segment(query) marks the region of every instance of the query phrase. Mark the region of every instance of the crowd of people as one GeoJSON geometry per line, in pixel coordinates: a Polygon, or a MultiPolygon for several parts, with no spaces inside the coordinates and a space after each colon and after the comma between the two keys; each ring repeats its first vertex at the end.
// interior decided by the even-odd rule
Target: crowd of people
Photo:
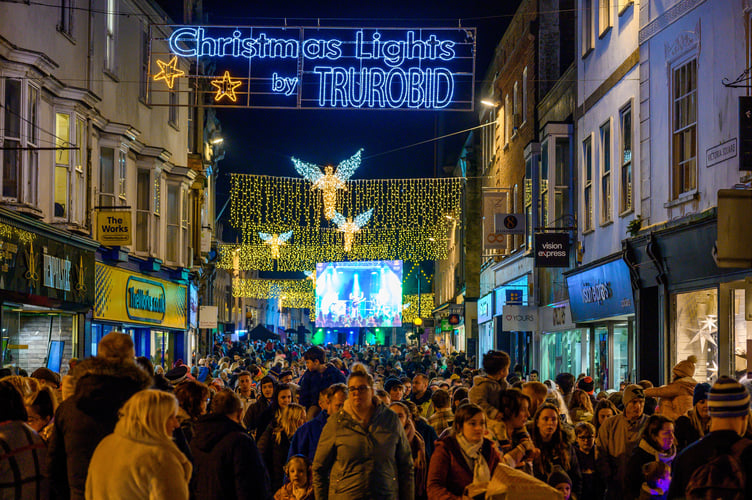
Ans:
{"type": "Polygon", "coordinates": [[[620,391],[597,391],[592,377],[561,372],[554,380],[538,380],[538,372],[523,373],[502,350],[486,352],[478,367],[462,353],[444,356],[437,346],[312,346],[278,342],[218,343],[210,357],[177,362],[166,370],[143,357],[136,358],[130,336],[113,331],[101,340],[96,357],[74,362],[65,377],[41,367],[32,373],[0,373],[0,498],[69,499],[262,499],[289,500],[354,499],[480,499],[495,483],[511,493],[521,485],[540,492],[540,498],[603,499],[749,498],[745,482],[752,467],[752,421],[749,394],[745,386],[730,377],[719,377],[712,385],[694,381],[695,361],[692,357],[675,365],[670,382],[658,388],[648,381],[624,383],[620,391]]]}

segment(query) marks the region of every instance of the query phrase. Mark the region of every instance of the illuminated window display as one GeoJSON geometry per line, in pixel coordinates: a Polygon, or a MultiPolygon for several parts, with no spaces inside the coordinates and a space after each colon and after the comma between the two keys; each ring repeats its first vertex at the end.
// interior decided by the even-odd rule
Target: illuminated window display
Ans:
{"type": "Polygon", "coordinates": [[[691,355],[696,356],[697,360],[694,378],[699,382],[712,382],[718,377],[718,290],[713,288],[684,293],[675,294],[674,322],[676,343],[674,360],[686,359],[691,355]]]}

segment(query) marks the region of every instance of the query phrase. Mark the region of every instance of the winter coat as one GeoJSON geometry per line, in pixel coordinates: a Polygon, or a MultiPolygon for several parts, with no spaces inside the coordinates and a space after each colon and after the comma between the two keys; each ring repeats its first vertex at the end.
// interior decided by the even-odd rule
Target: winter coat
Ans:
{"type": "Polygon", "coordinates": [[[294,496],[293,491],[293,487],[292,483],[288,483],[275,492],[274,500],[315,500],[314,494],[312,486],[309,486],[305,494],[302,498],[298,498],[294,496]]]}
{"type": "Polygon", "coordinates": [[[375,410],[367,427],[358,422],[348,411],[349,401],[345,403],[345,408],[329,418],[323,430],[313,464],[313,480],[316,500],[367,500],[383,499],[414,500],[414,475],[411,449],[404,430],[396,413],[374,399],[375,410]]]}
{"type": "Polygon", "coordinates": [[[641,494],[641,490],[644,480],[644,475],[642,469],[645,464],[660,460],[670,467],[676,455],[676,448],[675,444],[667,453],[656,449],[645,439],[641,439],[638,445],[634,450],[628,462],[624,485],[624,499],[637,499],[641,494]]]}
{"type": "MultiPolygon", "coordinates": [[[[270,400],[266,399],[262,394],[246,411],[243,417],[243,423],[249,433],[254,433],[261,423],[262,417],[271,404],[270,400]]],[[[260,433],[258,433],[258,437],[260,437],[260,433]]]]}
{"type": "Polygon", "coordinates": [[[337,383],[345,383],[345,376],[333,365],[328,363],[323,373],[306,371],[301,378],[299,383],[300,387],[299,402],[303,407],[307,409],[314,405],[318,405],[319,393],[330,386],[337,383]]]}
{"type": "Polygon", "coordinates": [[[646,389],[644,391],[646,397],[655,397],[660,398],[658,412],[663,415],[674,420],[683,415],[693,407],[693,399],[694,389],[698,382],[691,377],[682,377],[666,385],[658,387],[646,389]]]}
{"type": "MultiPolygon", "coordinates": [[[[451,434],[438,441],[434,454],[429,465],[427,484],[427,497],[432,500],[461,500],[465,488],[473,482],[473,472],[463,454],[456,437],[451,434]]],[[[481,452],[488,465],[492,476],[494,470],[499,463],[501,458],[500,453],[491,440],[484,438],[481,452]]]]}
{"type": "Polygon", "coordinates": [[[291,441],[287,458],[288,459],[294,455],[305,455],[312,463],[315,456],[317,446],[324,427],[328,419],[328,415],[325,409],[316,415],[312,420],[302,425],[295,433],[291,441]]]}
{"type": "Polygon", "coordinates": [[[596,450],[594,446],[587,455],[576,446],[577,459],[582,477],[581,499],[602,499],[604,495],[606,486],[597,469],[596,464],[596,450]]]}
{"type": "Polygon", "coordinates": [[[197,500],[249,500],[253,499],[266,500],[272,496],[267,472],[253,438],[247,435],[242,426],[224,415],[210,414],[199,418],[195,426],[195,433],[191,443],[195,469],[191,486],[192,496],[197,500]]]}
{"type": "Polygon", "coordinates": [[[49,469],[51,484],[56,499],[64,499],[83,500],[88,469],[90,460],[97,446],[104,437],[112,433],[118,420],[118,411],[127,400],[135,393],[151,386],[152,378],[143,370],[133,363],[122,363],[98,357],[92,357],[79,362],[73,370],[71,382],[74,389],[74,395],[60,403],[55,415],[55,425],[49,447],[49,469]]]}
{"type": "Polygon", "coordinates": [[[500,392],[507,388],[507,383],[504,379],[500,381],[486,376],[476,376],[473,380],[473,387],[470,389],[468,397],[470,402],[479,405],[484,411],[488,419],[497,420],[499,414],[500,392]]]}
{"type": "Polygon", "coordinates": [[[23,421],[7,421],[0,424],[0,499],[25,499],[48,498],[49,492],[49,484],[46,476],[47,468],[47,449],[40,437],[23,421]]]}
{"type": "Polygon", "coordinates": [[[115,432],[104,438],[97,447],[91,459],[86,482],[85,499],[93,500],[187,500],[189,496],[189,483],[192,467],[185,455],[170,441],[157,441],[150,438],[128,436],[121,426],[117,426],[115,432]]]}
{"type": "Polygon", "coordinates": [[[643,415],[634,422],[629,422],[623,414],[619,414],[606,419],[600,427],[596,441],[597,455],[597,466],[602,478],[606,482],[608,490],[606,499],[620,499],[622,495],[622,490],[628,462],[633,450],[639,442],[644,427],[649,417],[643,415]]]}
{"type": "Polygon", "coordinates": [[[694,407],[685,414],[676,419],[675,424],[675,434],[678,450],[680,451],[697,441],[702,437],[709,432],[709,419],[704,425],[694,407]]]}
{"type": "Polygon", "coordinates": [[[290,447],[290,439],[283,430],[280,434],[281,439],[279,443],[276,441],[275,430],[280,429],[276,426],[269,426],[258,441],[258,448],[267,470],[270,479],[271,491],[275,492],[283,486],[285,476],[284,469],[290,447]]]}

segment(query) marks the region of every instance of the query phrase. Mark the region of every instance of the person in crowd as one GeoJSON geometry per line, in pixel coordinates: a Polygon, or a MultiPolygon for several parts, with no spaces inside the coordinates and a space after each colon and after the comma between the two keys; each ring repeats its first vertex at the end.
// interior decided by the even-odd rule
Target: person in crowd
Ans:
{"type": "Polygon", "coordinates": [[[557,409],[561,422],[567,431],[573,431],[573,423],[569,414],[568,406],[559,390],[550,390],[545,402],[546,403],[554,405],[557,409]]]}
{"type": "Polygon", "coordinates": [[[134,363],[134,352],[133,343],[129,335],[113,331],[102,338],[99,343],[97,356],[83,360],[76,364],[70,382],[73,395],[61,403],[56,411],[54,428],[49,446],[49,474],[55,497],[63,499],[82,500],[85,494],[86,480],[90,459],[101,440],[113,432],[118,421],[118,411],[133,394],[151,386],[152,378],[134,363]]]}
{"type": "Polygon", "coordinates": [[[256,431],[258,428],[267,411],[271,405],[275,395],[277,385],[276,380],[272,377],[267,375],[261,378],[258,384],[261,388],[258,398],[246,411],[242,421],[249,433],[254,436],[260,437],[261,433],[256,431]]]}
{"type": "Polygon", "coordinates": [[[243,370],[238,373],[237,378],[237,384],[236,391],[240,397],[243,408],[243,418],[248,408],[256,401],[256,395],[253,389],[253,382],[250,372],[243,370]]]}
{"type": "Polygon", "coordinates": [[[194,457],[195,469],[191,486],[192,497],[197,500],[252,499],[269,500],[272,495],[268,474],[254,440],[245,431],[241,424],[242,404],[238,395],[230,390],[223,390],[214,395],[211,406],[211,413],[200,417],[196,424],[194,437],[191,443],[191,450],[194,457]]]}
{"type": "Polygon", "coordinates": [[[450,397],[448,391],[443,389],[438,389],[432,394],[431,398],[434,409],[434,413],[428,418],[428,422],[434,429],[439,437],[445,429],[452,427],[454,417],[450,405],[450,397]]]}
{"type": "Polygon", "coordinates": [[[385,380],[383,386],[384,390],[389,394],[390,401],[394,402],[398,401],[402,401],[404,394],[404,387],[401,381],[396,378],[390,377],[385,380]]]}
{"type": "Polygon", "coordinates": [[[633,451],[627,465],[624,487],[624,498],[638,499],[644,478],[643,466],[650,462],[659,461],[665,463],[669,469],[676,455],[676,448],[674,436],[674,422],[669,418],[661,414],[654,414],[648,418],[638,445],[633,451]]]}
{"type": "MultiPolygon", "coordinates": [[[[655,397],[646,395],[645,402],[644,413],[649,416],[657,412],[658,406],[658,399],[655,397]]],[[[654,384],[650,381],[646,379],[644,379],[637,382],[637,386],[638,384],[646,390],[654,388],[654,384]]]]}
{"type": "Polygon", "coordinates": [[[590,398],[592,406],[595,407],[597,403],[595,395],[595,384],[594,379],[590,376],[583,376],[577,383],[577,389],[580,389],[586,392],[590,398]]]}
{"type": "Polygon", "coordinates": [[[285,466],[284,471],[289,480],[289,482],[280,488],[274,495],[274,500],[314,500],[314,495],[312,477],[312,470],[311,463],[305,456],[299,455],[293,455],[288,460],[285,466]]]}
{"type": "Polygon", "coordinates": [[[540,451],[533,461],[533,472],[535,477],[545,482],[557,466],[562,468],[572,480],[572,489],[574,496],[578,498],[581,490],[581,474],[573,441],[570,434],[563,429],[557,408],[551,404],[547,403],[539,407],[528,427],[534,446],[540,451]]]}
{"type": "Polygon", "coordinates": [[[538,370],[533,369],[535,370],[531,370],[527,379],[528,382],[538,382],[539,380],[539,374],[538,370]]]}
{"type": "Polygon", "coordinates": [[[373,380],[362,364],[355,364],[351,369],[348,381],[348,397],[342,411],[328,420],[321,435],[313,466],[313,481],[316,500],[362,498],[412,500],[414,496],[414,483],[412,453],[406,434],[397,415],[382,404],[374,396],[373,380]]]}
{"type": "Polygon", "coordinates": [[[196,381],[188,379],[182,382],[175,387],[175,395],[179,403],[178,418],[179,422],[187,443],[190,443],[194,434],[195,424],[199,418],[207,412],[207,407],[210,394],[210,390],[206,385],[196,381]]]}
{"type": "Polygon", "coordinates": [[[400,401],[395,401],[388,407],[397,414],[406,434],[411,450],[413,460],[414,468],[415,499],[425,499],[426,490],[425,492],[428,467],[428,461],[425,449],[425,444],[422,437],[416,430],[415,424],[411,413],[406,404],[400,401]]]}
{"type": "MultiPolygon", "coordinates": [[[[548,485],[560,492],[563,496],[563,500],[570,500],[573,495],[573,485],[572,480],[566,472],[561,467],[557,466],[548,477],[547,480],[548,485]]],[[[579,497],[575,496],[576,500],[579,497]]]]}
{"type": "Polygon", "coordinates": [[[530,400],[530,414],[533,415],[539,406],[544,403],[548,394],[548,388],[542,382],[534,381],[524,382],[521,390],[530,400]]]}
{"type": "Polygon", "coordinates": [[[620,413],[620,412],[612,402],[607,399],[600,399],[597,404],[594,410],[594,417],[592,422],[596,430],[596,437],[600,428],[600,427],[607,419],[620,413]]]}
{"type": "Polygon", "coordinates": [[[565,373],[560,373],[555,377],[555,381],[557,388],[563,399],[566,407],[568,408],[572,396],[573,390],[575,387],[575,377],[572,373],[563,372],[565,373]]]}
{"type": "Polygon", "coordinates": [[[292,384],[293,382],[293,372],[290,370],[285,370],[280,373],[279,378],[279,382],[285,384],[292,384]]]}
{"type": "Polygon", "coordinates": [[[429,424],[427,419],[423,417],[418,406],[413,402],[409,400],[403,400],[402,403],[404,403],[411,413],[416,430],[421,436],[425,444],[425,450],[428,461],[430,460],[435,448],[435,443],[438,439],[438,435],[433,427],[429,424]]]}
{"type": "Polygon", "coordinates": [[[287,458],[290,458],[295,455],[301,455],[307,458],[311,464],[315,456],[316,449],[322,432],[325,425],[330,416],[335,415],[341,410],[347,397],[347,388],[345,384],[334,384],[320,393],[319,406],[322,410],[315,418],[302,425],[295,433],[291,441],[287,458]]]}
{"type": "Polygon", "coordinates": [[[597,467],[607,486],[607,499],[620,499],[623,495],[623,486],[626,475],[628,462],[633,450],[638,444],[648,417],[643,414],[644,400],[644,391],[641,386],[633,384],[626,387],[623,394],[624,412],[608,418],[600,426],[596,440],[597,467]]]}
{"type": "Polygon", "coordinates": [[[482,485],[490,481],[496,467],[501,461],[500,453],[491,440],[485,437],[486,427],[486,412],[478,405],[466,402],[456,410],[452,432],[438,441],[434,457],[430,460],[427,483],[427,496],[432,500],[462,500],[465,496],[465,490],[470,484],[482,485]]]}
{"type": "Polygon", "coordinates": [[[306,367],[306,371],[301,378],[299,382],[300,388],[300,404],[306,408],[309,418],[313,418],[321,410],[317,407],[320,391],[336,383],[344,383],[345,379],[343,373],[334,366],[326,363],[324,350],[317,346],[312,346],[304,353],[303,357],[306,367]]]}
{"type": "MultiPolygon", "coordinates": [[[[508,354],[502,351],[491,350],[486,353],[483,358],[483,368],[486,373],[486,376],[477,376],[473,381],[473,385],[469,392],[469,401],[480,406],[484,411],[489,422],[497,421],[501,421],[501,415],[499,409],[499,396],[502,390],[507,388],[506,376],[508,376],[510,364],[510,358],[508,354]]],[[[498,430],[492,426],[491,430],[495,435],[498,430]]]]}
{"type": "Polygon", "coordinates": [[[434,409],[431,403],[431,396],[432,394],[428,387],[429,378],[425,374],[421,373],[417,373],[414,377],[412,382],[412,392],[410,399],[417,406],[422,417],[427,418],[433,413],[434,409]]]}
{"type": "Polygon", "coordinates": [[[50,385],[43,385],[35,393],[25,399],[25,404],[28,417],[28,424],[42,439],[47,444],[51,438],[54,427],[54,416],[57,405],[57,397],[54,391],[50,385]]]}
{"type": "Polygon", "coordinates": [[[306,421],[306,413],[303,407],[295,403],[290,403],[281,412],[277,424],[273,426],[269,426],[258,441],[258,448],[269,474],[272,491],[276,491],[282,486],[284,478],[284,467],[287,461],[291,440],[295,433],[306,421]]]}
{"type": "Polygon", "coordinates": [[[113,433],[101,440],[91,458],[85,488],[86,500],[109,499],[115,500],[160,499],[189,500],[189,483],[192,467],[188,459],[172,441],[172,432],[180,426],[177,417],[178,403],[175,397],[168,392],[152,389],[147,389],[136,393],[125,403],[113,433]]]}
{"type": "Polygon", "coordinates": [[[49,485],[47,477],[47,449],[41,438],[26,424],[28,417],[22,395],[10,381],[0,380],[0,457],[0,499],[44,499],[49,497],[49,485]]]}
{"type": "Polygon", "coordinates": [[[462,404],[469,401],[469,391],[466,387],[460,386],[455,386],[452,391],[452,398],[451,409],[453,413],[456,413],[457,408],[462,404]]]}
{"type": "Polygon", "coordinates": [[[582,478],[581,494],[579,498],[586,499],[602,499],[605,492],[606,487],[598,472],[596,465],[596,456],[595,441],[596,431],[594,426],[589,422],[579,422],[575,427],[576,446],[575,450],[582,478]]]}
{"type": "Polygon", "coordinates": [[[686,414],[677,418],[675,424],[675,433],[678,451],[680,451],[698,440],[709,432],[710,422],[710,416],[708,406],[707,396],[711,386],[707,383],[698,383],[695,387],[693,393],[693,407],[688,410],[686,414]]]}
{"type": "Polygon", "coordinates": [[[569,414],[572,420],[573,424],[583,421],[592,422],[594,412],[591,398],[583,389],[577,389],[573,391],[569,406],[569,414]]]}
{"type": "Polygon", "coordinates": [[[743,476],[752,479],[752,448],[747,440],[740,442],[746,430],[750,404],[750,396],[743,386],[730,377],[722,376],[710,387],[707,398],[710,417],[710,431],[698,441],[684,449],[675,459],[672,466],[672,477],[667,499],[682,499],[689,496],[688,487],[692,475],[701,467],[724,455],[734,455],[738,457],[737,463],[741,464],[743,476]]]}
{"type": "Polygon", "coordinates": [[[642,470],[644,481],[641,486],[638,500],[666,500],[671,480],[670,467],[663,462],[659,461],[653,461],[645,464],[642,470]]]}
{"type": "Polygon", "coordinates": [[[500,406],[503,425],[501,429],[499,443],[503,461],[508,466],[522,469],[532,474],[532,469],[527,466],[527,461],[533,459],[538,453],[525,425],[530,417],[530,398],[519,390],[513,388],[503,391],[500,395],[500,406]]]}
{"type": "Polygon", "coordinates": [[[390,397],[388,392],[383,389],[376,389],[375,392],[375,396],[379,399],[381,403],[386,405],[390,405],[392,401],[390,397]]]}
{"type": "Polygon", "coordinates": [[[698,382],[693,378],[695,371],[696,358],[693,354],[672,368],[672,380],[669,384],[656,388],[644,389],[645,397],[659,397],[659,413],[674,420],[683,415],[693,406],[693,391],[698,382]]]}
{"type": "Polygon", "coordinates": [[[291,386],[286,384],[277,384],[272,403],[261,416],[256,433],[256,438],[260,440],[261,437],[267,428],[276,426],[283,410],[294,401],[295,397],[291,386]]]}

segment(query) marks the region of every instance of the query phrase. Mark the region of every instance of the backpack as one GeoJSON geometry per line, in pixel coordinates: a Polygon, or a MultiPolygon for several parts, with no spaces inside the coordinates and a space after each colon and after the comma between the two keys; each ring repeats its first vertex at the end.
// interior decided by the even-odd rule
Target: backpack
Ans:
{"type": "Polygon", "coordinates": [[[719,456],[695,470],[691,476],[685,490],[686,498],[690,500],[741,500],[745,499],[746,477],[740,459],[742,455],[752,444],[751,440],[743,438],[732,446],[731,453],[719,456]]]}

